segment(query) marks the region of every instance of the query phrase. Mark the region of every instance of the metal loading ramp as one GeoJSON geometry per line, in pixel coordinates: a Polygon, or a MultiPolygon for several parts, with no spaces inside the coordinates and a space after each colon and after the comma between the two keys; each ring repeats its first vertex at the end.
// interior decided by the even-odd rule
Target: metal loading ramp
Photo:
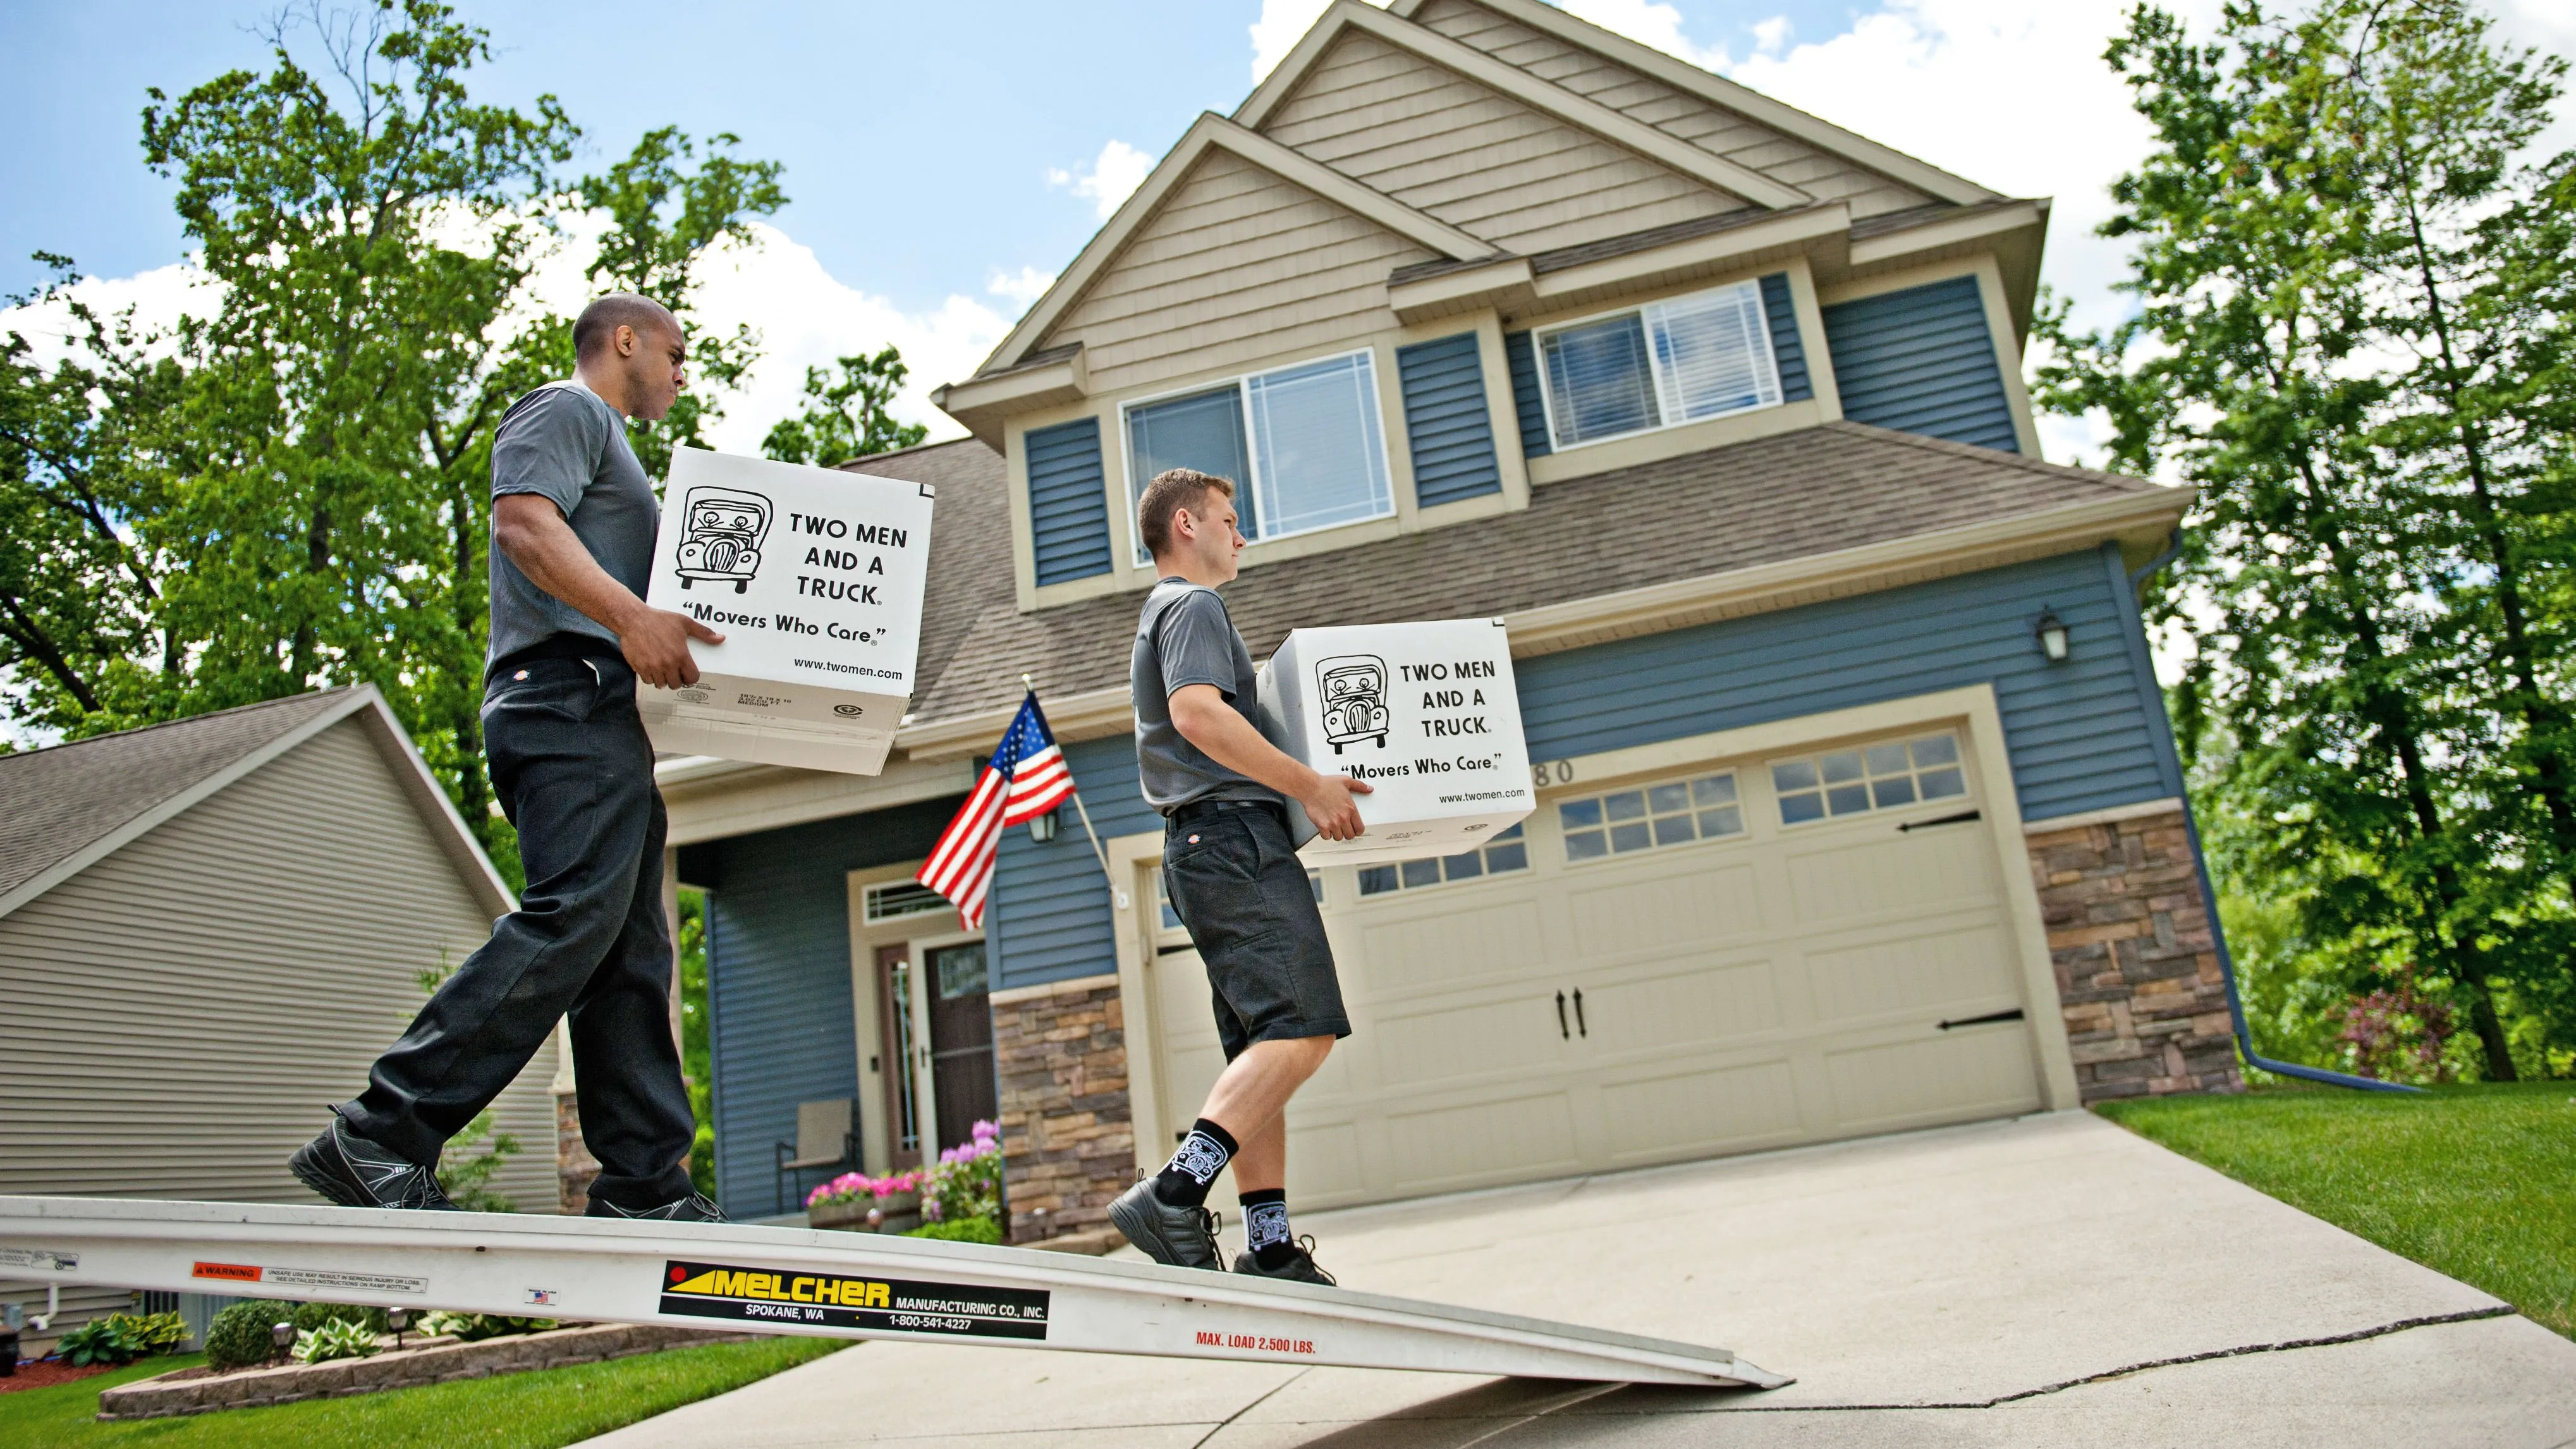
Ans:
{"type": "Polygon", "coordinates": [[[773,1227],[204,1202],[0,1196],[0,1276],[48,1282],[863,1339],[945,1340],[1072,1351],[1696,1386],[1770,1388],[1791,1382],[1720,1349],[1512,1315],[1226,1273],[942,1241],[773,1227]]]}

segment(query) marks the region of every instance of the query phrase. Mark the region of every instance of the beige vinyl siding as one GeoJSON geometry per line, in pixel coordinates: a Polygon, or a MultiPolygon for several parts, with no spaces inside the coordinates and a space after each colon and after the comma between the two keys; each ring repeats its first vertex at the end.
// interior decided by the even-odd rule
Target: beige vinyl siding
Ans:
{"type": "Polygon", "coordinates": [[[1394,268],[1431,258],[1430,252],[1221,149],[1209,150],[1045,340],[1045,345],[1082,341],[1093,393],[1111,393],[1273,358],[1334,348],[1397,325],[1386,299],[1386,278],[1394,268]]]}
{"type": "Polygon", "coordinates": [[[1856,218],[1928,204],[1933,198],[1589,52],[1540,33],[1467,0],[1436,0],[1415,15],[1417,23],[1498,57],[1552,83],[1617,110],[1824,201],[1848,201],[1856,218]]]}
{"type": "Polygon", "coordinates": [[[1338,40],[1263,124],[1264,134],[1437,218],[1513,252],[1535,252],[1736,211],[1748,204],[1554,119],[1355,29],[1338,40]]]}
{"type": "MultiPolygon", "coordinates": [[[[8,982],[0,1019],[0,1192],[312,1203],[314,1197],[286,1172],[285,1157],[326,1123],[326,1107],[359,1091],[372,1058],[399,1035],[425,998],[414,978],[422,969],[459,962],[487,936],[489,923],[359,719],[335,725],[0,920],[0,971],[8,982]]],[[[550,1041],[497,1103],[500,1126],[523,1145],[493,1185],[528,1213],[555,1211],[550,1041]]],[[[0,1285],[0,1300],[19,1296],[19,1285],[0,1285]]]]}

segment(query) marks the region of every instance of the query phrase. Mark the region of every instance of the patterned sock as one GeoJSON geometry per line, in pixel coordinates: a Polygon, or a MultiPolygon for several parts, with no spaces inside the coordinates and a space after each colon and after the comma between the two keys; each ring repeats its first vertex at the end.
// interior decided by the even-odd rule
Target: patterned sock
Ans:
{"type": "Polygon", "coordinates": [[[1203,1207],[1213,1181],[1238,1149],[1237,1141],[1222,1126],[1203,1117],[1197,1120],[1166,1167],[1156,1176],[1155,1196],[1168,1205],[1188,1207],[1203,1207]]]}
{"type": "Polygon", "coordinates": [[[1241,1194],[1240,1201],[1243,1210],[1247,1247],[1261,1268],[1276,1269],[1292,1259],[1297,1250],[1290,1232],[1284,1189],[1266,1189],[1241,1194]]]}

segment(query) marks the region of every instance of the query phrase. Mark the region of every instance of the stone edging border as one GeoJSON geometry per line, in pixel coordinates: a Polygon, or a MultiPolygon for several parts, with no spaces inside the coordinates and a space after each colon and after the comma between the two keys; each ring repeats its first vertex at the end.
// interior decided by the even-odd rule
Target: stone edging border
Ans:
{"type": "Polygon", "coordinates": [[[180,1379],[165,1374],[101,1391],[99,1420],[143,1419],[350,1395],[591,1362],[708,1343],[742,1341],[751,1335],[655,1325],[600,1324],[413,1349],[390,1350],[371,1357],[180,1379]]]}

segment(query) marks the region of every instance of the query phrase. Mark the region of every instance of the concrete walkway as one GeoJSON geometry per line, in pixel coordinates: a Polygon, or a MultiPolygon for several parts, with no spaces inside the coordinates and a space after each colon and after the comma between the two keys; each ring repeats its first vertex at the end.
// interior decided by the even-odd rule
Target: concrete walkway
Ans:
{"type": "Polygon", "coordinates": [[[1257,1364],[1183,1362],[926,1343],[873,1342],[590,1442],[622,1449],[914,1442],[944,1446],[1165,1446],[1209,1449],[1725,1445],[1965,1445],[2576,1446],[2576,1347],[2477,1290],[2412,1264],[2082,1112],[2062,1114],[1299,1218],[1327,1266],[1356,1288],[1578,1321],[1724,1346],[1800,1381],[1770,1393],[1723,1393],[1257,1364]]]}

